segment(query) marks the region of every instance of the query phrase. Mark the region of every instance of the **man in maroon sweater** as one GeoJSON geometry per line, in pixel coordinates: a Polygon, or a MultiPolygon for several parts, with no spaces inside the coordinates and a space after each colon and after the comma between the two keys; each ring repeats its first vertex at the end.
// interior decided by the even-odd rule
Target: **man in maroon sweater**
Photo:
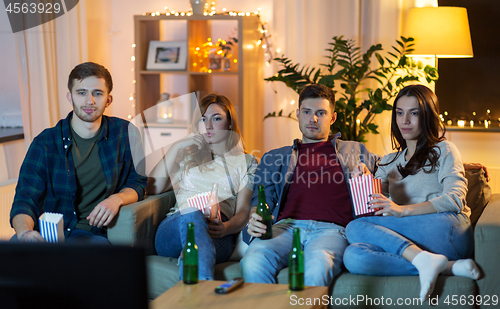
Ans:
{"type": "Polygon", "coordinates": [[[303,140],[295,140],[293,145],[273,150],[264,155],[257,169],[254,184],[254,194],[252,198],[252,205],[258,205],[258,184],[264,184],[267,203],[273,215],[273,238],[268,240],[260,239],[266,228],[252,206],[244,240],[251,243],[241,262],[244,279],[249,282],[275,283],[278,272],[287,266],[289,254],[292,248],[293,229],[297,227],[301,230],[300,235],[305,257],[305,285],[314,286],[329,286],[334,278],[341,270],[343,253],[348,244],[344,234],[345,226],[353,219],[350,193],[346,180],[361,161],[372,171],[380,158],[370,153],[361,142],[341,141],[338,135],[330,137],[330,126],[336,121],[335,102],[333,90],[323,85],[314,84],[306,87],[300,94],[297,115],[303,140]]]}

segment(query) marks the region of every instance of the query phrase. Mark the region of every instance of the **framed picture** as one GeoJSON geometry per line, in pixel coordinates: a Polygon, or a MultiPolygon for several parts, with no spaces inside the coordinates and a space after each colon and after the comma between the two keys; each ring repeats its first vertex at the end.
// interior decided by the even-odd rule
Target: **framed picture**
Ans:
{"type": "Polygon", "coordinates": [[[146,70],[186,70],[187,56],[187,41],[150,41],[147,62],[146,70]]]}

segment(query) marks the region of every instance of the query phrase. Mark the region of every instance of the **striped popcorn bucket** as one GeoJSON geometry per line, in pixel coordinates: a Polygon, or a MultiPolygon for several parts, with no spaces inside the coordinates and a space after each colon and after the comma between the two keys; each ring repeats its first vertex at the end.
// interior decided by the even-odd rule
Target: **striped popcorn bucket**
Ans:
{"type": "Polygon", "coordinates": [[[63,221],[63,215],[58,213],[50,213],[48,212],[41,215],[39,219],[40,232],[42,237],[48,242],[55,243],[60,242],[64,242],[63,221]]]}
{"type": "Polygon", "coordinates": [[[221,219],[219,204],[217,203],[214,205],[209,205],[210,196],[211,192],[205,192],[196,195],[192,197],[187,200],[189,207],[194,207],[200,210],[204,214],[207,219],[221,219]]]}
{"type": "Polygon", "coordinates": [[[381,179],[375,179],[372,174],[355,177],[349,180],[349,184],[351,191],[355,216],[359,216],[377,211],[374,209],[368,209],[368,202],[372,199],[368,196],[374,193],[381,193],[381,179]]]}

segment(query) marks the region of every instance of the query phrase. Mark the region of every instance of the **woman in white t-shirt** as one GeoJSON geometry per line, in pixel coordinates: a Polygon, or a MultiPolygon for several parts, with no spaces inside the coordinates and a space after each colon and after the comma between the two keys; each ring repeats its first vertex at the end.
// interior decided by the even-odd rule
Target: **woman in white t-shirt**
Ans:
{"type": "MultiPolygon", "coordinates": [[[[345,266],[351,273],[367,275],[390,276],[419,275],[421,287],[420,296],[423,302],[432,293],[437,276],[441,273],[468,277],[476,280],[481,273],[472,259],[473,245],[473,234],[469,218],[470,210],[466,204],[467,183],[460,154],[455,145],[444,139],[445,128],[439,117],[438,101],[436,95],[428,88],[422,85],[412,85],[406,87],[399,92],[393,105],[391,131],[393,146],[397,151],[382,158],[375,176],[382,180],[382,194],[373,194],[368,207],[376,209],[375,216],[359,218],[349,223],[345,230],[350,246],[345,250],[344,260],[345,266]]],[[[359,172],[369,173],[366,168],[360,167],[359,172]]]]}
{"type": "MultiPolygon", "coordinates": [[[[188,222],[193,222],[195,227],[195,239],[199,252],[199,280],[214,280],[214,264],[227,261],[231,255],[236,237],[248,220],[250,201],[253,191],[253,182],[257,161],[253,155],[245,153],[242,139],[239,130],[234,107],[230,100],[224,96],[210,93],[199,102],[199,112],[195,112],[191,134],[173,144],[151,173],[147,189],[148,194],[158,194],[167,190],[174,190],[177,202],[175,206],[159,226],[155,239],[155,249],[160,256],[179,258],[186,242],[188,222]],[[205,218],[201,211],[188,205],[188,199],[200,193],[210,192],[214,183],[218,184],[218,197],[220,208],[221,220],[205,218]]],[[[182,279],[182,267],[180,267],[180,279],[182,279]]]]}

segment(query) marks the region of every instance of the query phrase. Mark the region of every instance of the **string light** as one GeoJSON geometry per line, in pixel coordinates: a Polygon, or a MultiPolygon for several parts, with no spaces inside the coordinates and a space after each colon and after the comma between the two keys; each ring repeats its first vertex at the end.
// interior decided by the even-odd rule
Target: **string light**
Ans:
{"type": "MultiPolygon", "coordinates": [[[[204,16],[215,16],[219,15],[240,16],[257,16],[258,18],[259,27],[258,30],[261,34],[258,45],[264,44],[262,46],[265,51],[265,60],[266,64],[271,63],[274,58],[273,56],[271,40],[270,41],[271,36],[267,28],[267,23],[262,22],[260,14],[262,8],[257,8],[257,10],[253,12],[244,12],[228,11],[227,8],[223,8],[221,12],[216,12],[215,2],[207,2],[205,8],[204,16]]],[[[192,16],[192,10],[184,12],[178,12],[173,10],[169,10],[168,7],[164,7],[165,12],[164,15],[169,16],[192,16]]],[[[144,16],[148,15],[155,16],[159,16],[163,14],[158,11],[157,12],[147,13],[149,12],[143,14],[144,16]]],[[[276,52],[279,53],[281,49],[277,48],[276,52]]]]}

